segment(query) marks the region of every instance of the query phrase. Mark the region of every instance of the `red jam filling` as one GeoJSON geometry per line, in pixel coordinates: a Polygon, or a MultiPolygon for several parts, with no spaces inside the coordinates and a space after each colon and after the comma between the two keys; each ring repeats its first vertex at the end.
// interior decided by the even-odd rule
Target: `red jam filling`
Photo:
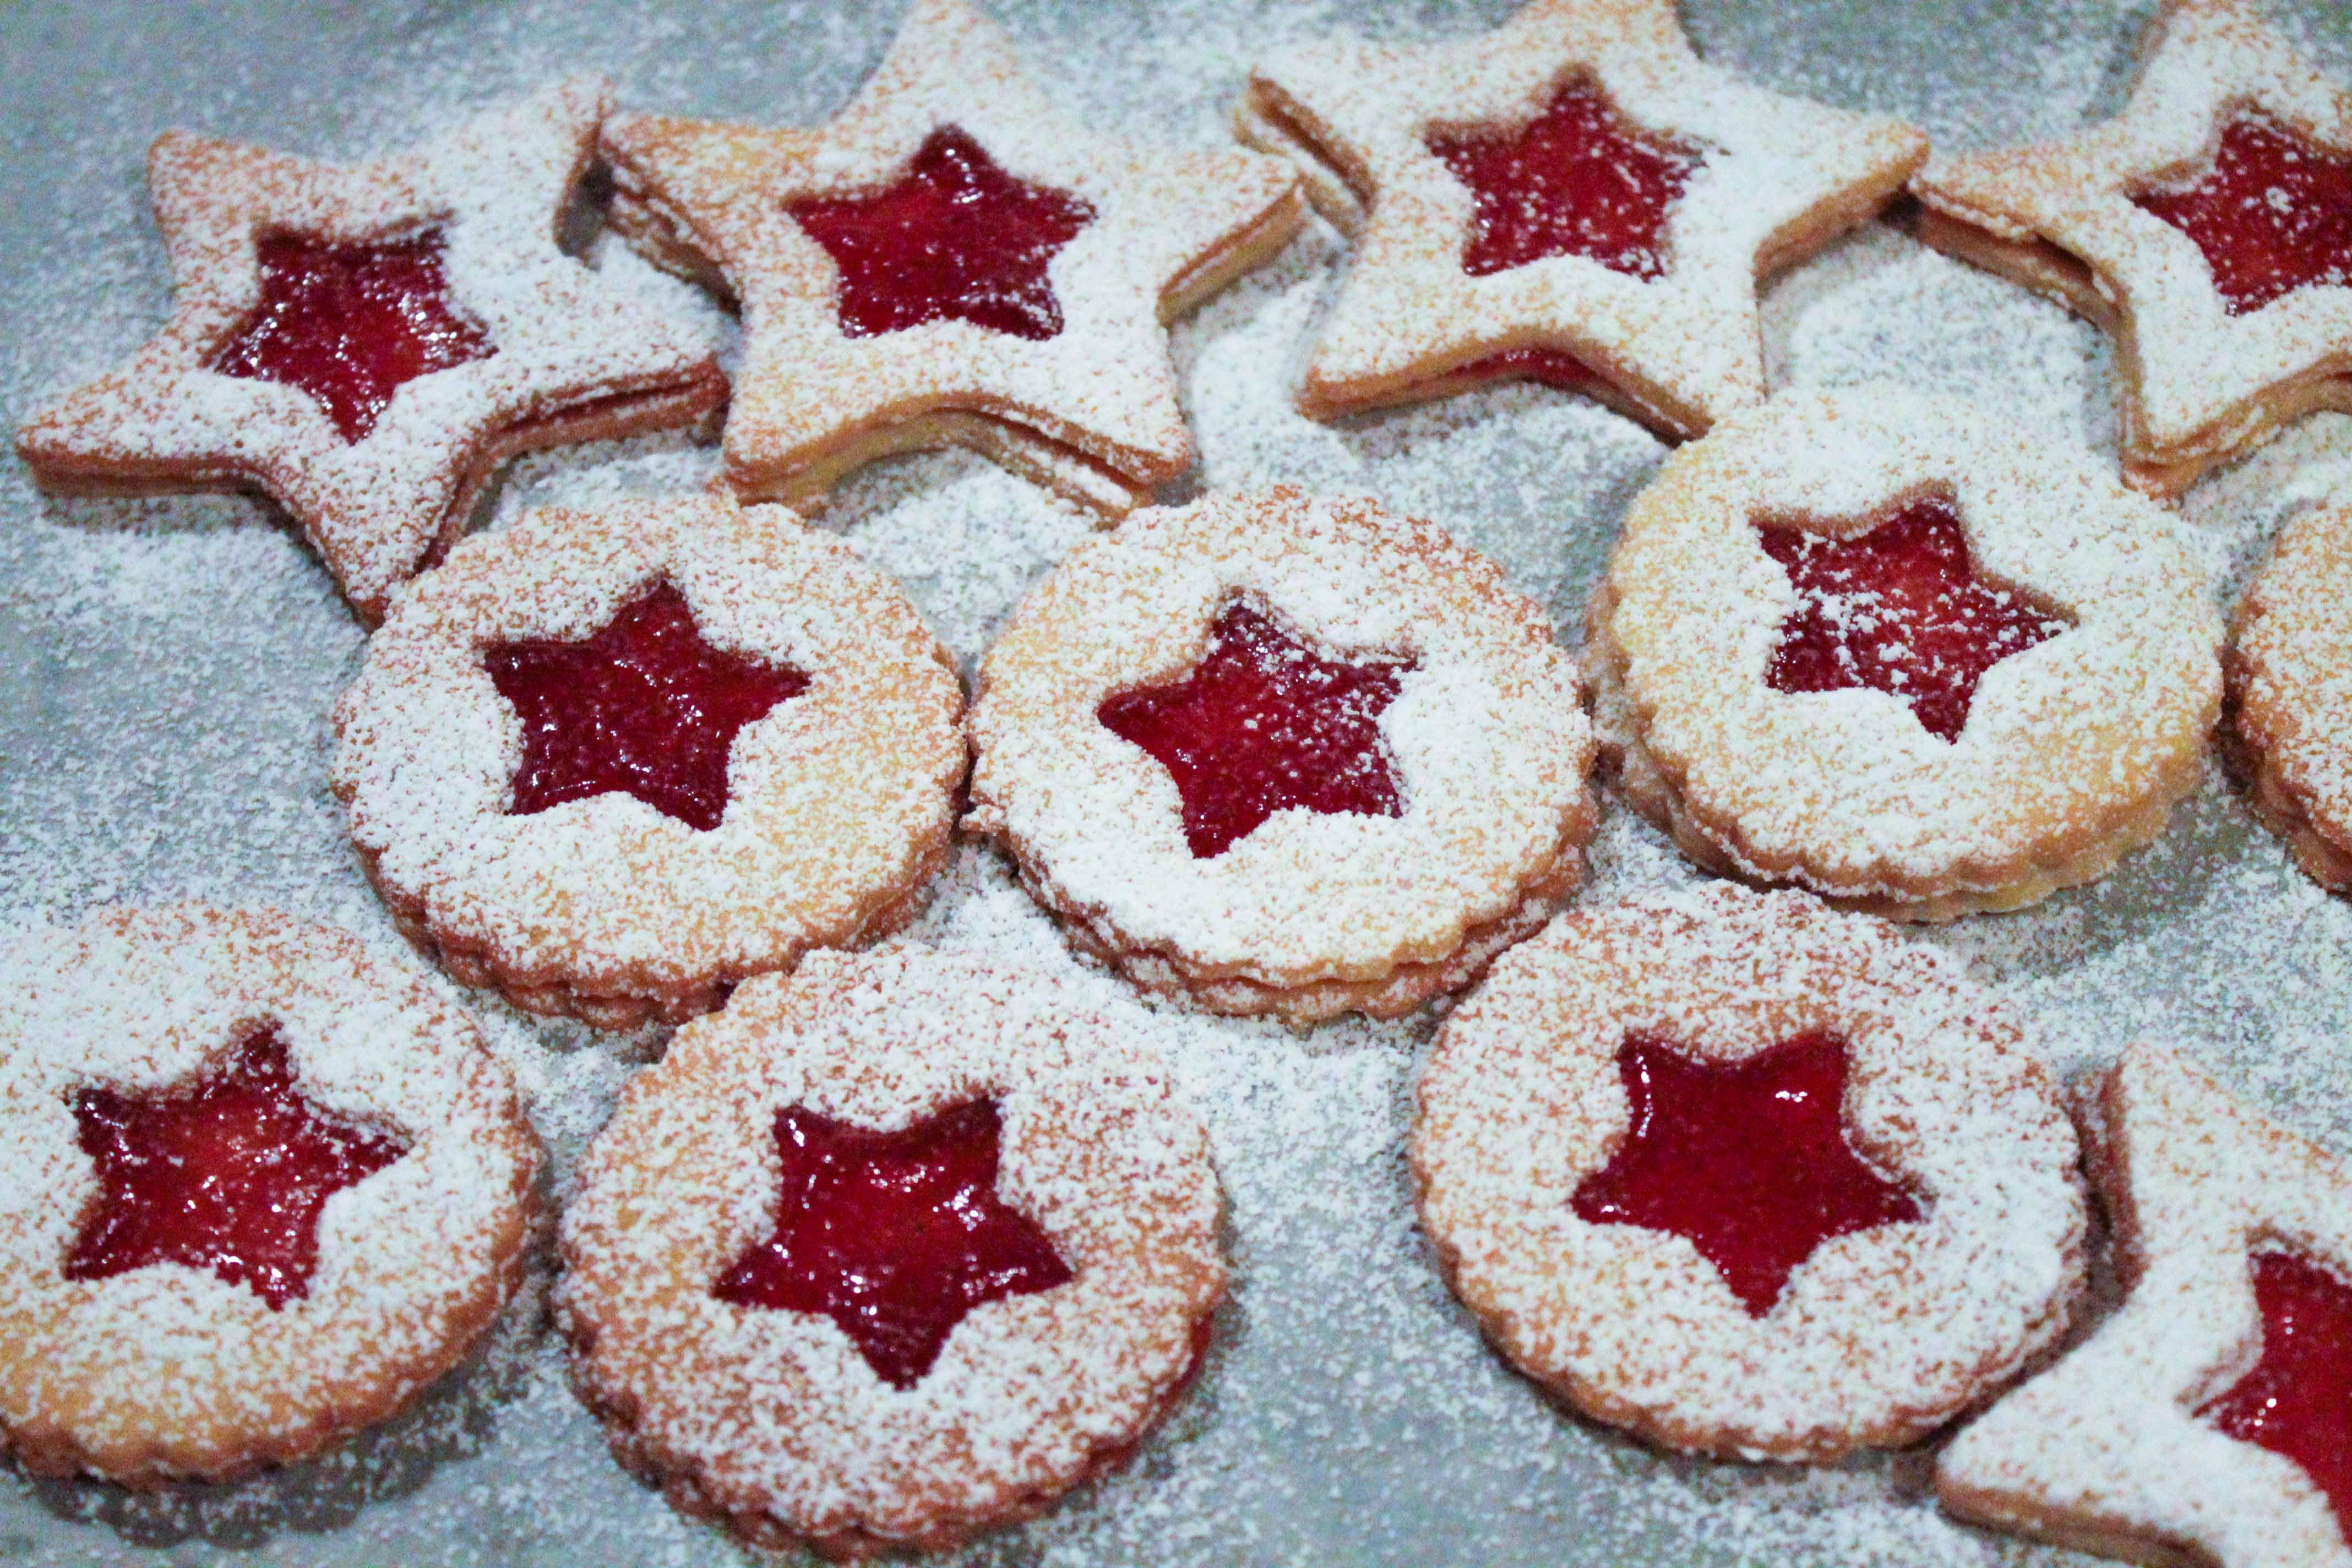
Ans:
{"type": "Polygon", "coordinates": [[[727,808],[729,755],[737,732],[808,687],[804,673],[712,647],[703,639],[684,595],[665,581],[619,609],[608,625],[583,641],[536,639],[494,645],[483,657],[492,682],[522,721],[525,755],[513,778],[509,815],[529,815],[609,791],[625,792],[700,831],[718,827],[727,808]]]}
{"type": "Polygon", "coordinates": [[[408,1144],[320,1110],[297,1089],[285,1040],[274,1024],[244,1035],[222,1065],[157,1095],[133,1095],[94,1087],[73,1098],[79,1148],[93,1160],[100,1190],[86,1210],[62,1270],[68,1280],[100,1279],[166,1261],[210,1270],[226,1283],[249,1286],[274,1310],[305,1295],[318,1259],[318,1219],[329,1198],[403,1157],[408,1144]]]}
{"type": "Polygon", "coordinates": [[[900,1389],[912,1387],[929,1372],[955,1327],[971,1310],[1000,1298],[1052,1289],[1075,1277],[1042,1228],[996,1196],[1001,1142],[1000,1112],[992,1100],[960,1104],[898,1131],[880,1131],[853,1126],[796,1105],[779,1111],[774,1125],[783,1175],[773,1235],[750,1247],[713,1286],[717,1299],[740,1305],[827,1315],[846,1334],[878,1376],[900,1389]]]}
{"type": "Polygon", "coordinates": [[[1921,1205],[1899,1184],[1885,1179],[1857,1155],[1844,1134],[1843,1103],[1848,1071],[1848,1044],[1835,1034],[1816,1031],[1791,1037],[1741,1061],[1717,1064],[1686,1057],[1655,1036],[1630,1035],[1617,1055],[1618,1069],[1632,1107],[1628,1136],[1606,1166],[1582,1182],[1570,1202],[1574,1213],[1590,1223],[1632,1225],[1684,1236],[1714,1265],[1752,1318],[1770,1312],[1791,1273],[1822,1244],[1840,1236],[1921,1217],[1921,1205]]]}
{"type": "Polygon", "coordinates": [[[2068,629],[2065,620],[2043,614],[2014,593],[1977,581],[1957,509],[1948,498],[1932,495],[1906,503],[1865,533],[1840,540],[1800,529],[1759,525],[1762,548],[1784,568],[1801,603],[1784,621],[1766,673],[1771,689],[1795,694],[1861,688],[1887,692],[1903,700],[1928,732],[1948,742],[1957,741],[1967,721],[1979,683],[1993,666],[2068,629]]]}
{"type": "Polygon", "coordinates": [[[1182,681],[1115,695],[1099,705],[1097,717],[1112,732],[1141,748],[1168,769],[1180,791],[1187,845],[1195,858],[1215,858],[1281,810],[1299,805],[1321,814],[1402,815],[1399,789],[1379,722],[1414,661],[1328,659],[1248,601],[1230,600],[1211,627],[1202,658],[1182,681]]]}
{"type": "Polygon", "coordinates": [[[1507,351],[1464,364],[1454,374],[1477,381],[1528,380],[1570,392],[1587,392],[1601,384],[1601,378],[1587,365],[1574,356],[1558,350],[1530,347],[1507,351]]]}
{"type": "Polygon", "coordinates": [[[1633,135],[1595,85],[1570,80],[1535,120],[1517,131],[1462,130],[1428,133],[1425,144],[1473,194],[1474,221],[1461,258],[1465,272],[1480,277],[1559,255],[1579,255],[1636,279],[1654,279],[1666,272],[1664,236],[1668,213],[1704,157],[1693,149],[1633,135]]]}
{"type": "Polygon", "coordinates": [[[1033,341],[1050,340],[1061,331],[1064,321],[1046,270],[1055,256],[1095,218],[1092,207],[1074,195],[1022,183],[1002,170],[977,142],[958,128],[934,130],[897,182],[869,195],[805,199],[786,205],[789,216],[832,257],[840,277],[837,313],[842,331],[850,337],[874,336],[946,318],[1033,341]]]}
{"type": "Polygon", "coordinates": [[[2305,1258],[2283,1251],[2258,1252],[2252,1259],[2252,1283],[2264,1331],[2259,1362],[2243,1378],[2198,1413],[2229,1436],[2282,1455],[2300,1467],[2327,1500],[2347,1541],[2352,1541],[2352,1284],[2305,1258]]]}
{"type": "Polygon", "coordinates": [[[2243,112],[2222,129],[2213,166],[2193,184],[2181,188],[2135,193],[2135,205],[2183,232],[2204,255],[2229,314],[2243,315],[2309,284],[2352,286],[2352,156],[2325,148],[2263,116],[2243,112]]]}
{"type": "Polygon", "coordinates": [[[261,289],[259,303],[236,333],[212,355],[207,367],[218,373],[293,385],[319,404],[347,444],[366,438],[399,386],[418,377],[489,357],[495,351],[484,329],[458,314],[447,294],[442,236],[436,230],[401,241],[337,244],[286,234],[263,235],[257,241],[261,289]]]}

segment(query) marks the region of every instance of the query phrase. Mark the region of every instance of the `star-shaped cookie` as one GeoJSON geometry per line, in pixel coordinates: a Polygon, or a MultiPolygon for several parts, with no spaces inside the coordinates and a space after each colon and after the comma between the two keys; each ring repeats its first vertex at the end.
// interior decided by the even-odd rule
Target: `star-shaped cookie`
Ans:
{"type": "Polygon", "coordinates": [[[2285,424],[2323,408],[2352,409],[2352,205],[2326,167],[2352,156],[2352,93],[2321,77],[2240,0],[2171,0],[2149,28],[2137,80],[2123,112],[2067,140],[1931,160],[1912,184],[1923,205],[1917,234],[1927,243],[2057,299],[2108,331],[2116,342],[2123,468],[2128,482],[2152,495],[2178,495],[2210,468],[2240,456],[2285,424]],[[2233,208],[2250,224],[2237,243],[2210,226],[2233,208]],[[2268,259],[2231,253],[2248,247],[2272,253],[2268,259]]]}
{"type": "Polygon", "coordinates": [[[1297,402],[1315,417],[1445,395],[1487,380],[1524,375],[1578,386],[1665,436],[1688,438],[1765,392],[1757,293],[1759,279],[1802,258],[1880,208],[1927,154],[1924,135],[1892,120],[1834,110],[1749,86],[1696,58],[1667,0],[1537,0],[1495,33],[1423,47],[1331,42],[1283,53],[1255,71],[1237,117],[1243,139],[1296,160],[1316,207],[1358,242],[1358,257],[1309,359],[1297,402]],[[1489,173],[1517,160],[1526,187],[1498,189],[1489,173]]]}
{"type": "Polygon", "coordinates": [[[733,295],[742,309],[747,339],[723,442],[727,479],[742,499],[812,502],[851,468],[896,451],[966,445],[1075,500],[1117,516],[1189,466],[1192,454],[1162,324],[1281,248],[1300,221],[1294,177],[1281,163],[1245,151],[1192,152],[1136,146],[1072,123],[1030,79],[1004,36],[964,0],[916,0],[886,60],[840,116],[815,130],[768,130],[635,114],[614,115],[603,136],[615,182],[613,220],[658,261],[733,295]],[[992,238],[1003,246],[1007,279],[963,279],[996,299],[996,309],[949,309],[946,301],[898,316],[860,308],[862,270],[876,266],[936,289],[965,272],[992,238]]]}
{"type": "Polygon", "coordinates": [[[2093,1170],[2115,1229],[2119,1276],[2130,1292],[2121,1310],[2088,1342],[1961,1433],[1941,1457],[1937,1483],[1943,1505],[1962,1517],[2139,1561],[2174,1552],[2229,1568],[2347,1568],[2352,1546],[2320,1480],[2273,1447],[2225,1432],[2230,1397],[2266,1359],[2262,1277],[2277,1260],[2352,1282],[2352,1173],[2308,1142],[2235,1103],[2212,1079],[2167,1049],[2135,1046],[2103,1084],[2095,1104],[2093,1170]]]}
{"type": "Polygon", "coordinates": [[[726,385],[708,344],[625,296],[557,246],[556,219],[590,156],[609,94],[602,81],[567,82],[404,154],[356,165],[330,164],[173,131],[150,151],[149,181],[178,288],[174,310],[161,332],[126,363],[55,403],[19,430],[16,447],[44,487],[63,493],[131,493],[252,486],[277,499],[296,520],[362,620],[377,623],[394,586],[440,555],[462,530],[479,488],[502,460],[525,450],[688,423],[721,404],[726,385]],[[279,331],[322,325],[339,335],[312,352],[314,361],[349,358],[332,295],[382,292],[394,270],[423,295],[397,301],[437,314],[459,350],[414,365],[383,405],[353,419],[336,395],[321,405],[254,346],[257,316],[279,331]]]}

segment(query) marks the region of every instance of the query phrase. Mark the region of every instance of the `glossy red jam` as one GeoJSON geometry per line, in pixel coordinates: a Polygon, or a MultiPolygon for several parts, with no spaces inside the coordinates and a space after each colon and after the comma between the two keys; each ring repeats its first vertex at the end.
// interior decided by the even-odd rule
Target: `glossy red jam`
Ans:
{"type": "Polygon", "coordinates": [[[2222,129],[2212,167],[2193,184],[2178,189],[2136,192],[2134,204],[2185,233],[2203,253],[2229,314],[2245,314],[2309,284],[2352,286],[2352,155],[2324,147],[2259,114],[2242,113],[2222,129]]]}
{"type": "Polygon", "coordinates": [[[1759,526],[1762,547],[1787,572],[1801,606],[1784,620],[1766,676],[1771,689],[1785,692],[1822,692],[1859,688],[1886,691],[1903,700],[1927,731],[1948,743],[1962,733],[1979,680],[1993,666],[2068,629],[2066,621],[2045,614],[2012,592],[1977,582],[1957,508],[1947,497],[1930,495],[1906,504],[1864,534],[1839,540],[1799,529],[1759,526]]]}
{"type": "Polygon", "coordinates": [[[703,639],[683,593],[664,582],[622,607],[606,626],[583,641],[537,639],[496,645],[483,658],[493,683],[522,721],[525,756],[513,779],[509,815],[529,815],[608,791],[625,792],[700,831],[718,827],[727,808],[729,755],[737,732],[807,688],[803,672],[712,647],[703,639]]]}
{"type": "Polygon", "coordinates": [[[1466,273],[1486,276],[1557,255],[1581,255],[1622,273],[1646,279],[1662,277],[1668,266],[1663,239],[1669,211],[1703,160],[1696,150],[1637,136],[1591,82],[1564,84],[1543,113],[1517,131],[1433,131],[1425,144],[1473,194],[1473,225],[1461,258],[1466,273]]]}
{"type": "Polygon", "coordinates": [[[273,1310],[305,1295],[318,1259],[318,1219],[329,1198],[401,1158],[406,1142],[319,1109],[298,1089],[281,1033],[272,1024],[244,1036],[224,1063],[191,1081],[151,1096],[86,1088],[73,1099],[79,1145],[93,1161],[100,1190],[86,1210],[62,1270],[68,1280],[100,1279],[156,1263],[180,1263],[253,1289],[273,1310]]]}
{"type": "Polygon", "coordinates": [[[1562,351],[1532,347],[1507,351],[1465,364],[1454,374],[1479,380],[1528,380],[1570,392],[1587,392],[1601,383],[1601,378],[1580,360],[1562,351]]]}
{"type": "Polygon", "coordinates": [[[1278,811],[1297,806],[1325,814],[1349,812],[1394,817],[1402,814],[1398,785],[1379,724],[1412,661],[1328,659],[1247,600],[1235,598],[1212,625],[1202,658],[1182,681],[1119,694],[1101,702],[1097,716],[1113,733],[1139,746],[1169,770],[1180,792],[1187,844],[1196,859],[1217,857],[1278,811]]]}
{"type": "Polygon", "coordinates": [[[484,329],[458,314],[447,293],[442,237],[437,231],[402,240],[371,243],[330,243],[287,234],[262,235],[257,243],[262,296],[251,316],[207,363],[216,373],[291,384],[319,403],[346,443],[367,437],[399,386],[418,377],[488,357],[495,351],[484,329]]]}
{"type": "Polygon", "coordinates": [[[1848,1073],[1848,1045],[1835,1034],[1814,1032],[1791,1037],[1742,1061],[1717,1064],[1681,1055],[1667,1040],[1641,1034],[1627,1037],[1616,1062],[1632,1109],[1628,1134],[1607,1165],[1582,1182],[1571,1201],[1572,1211],[1590,1223],[1632,1225],[1684,1236],[1713,1264],[1750,1316],[1764,1317],[1777,1302],[1791,1272],[1825,1242],[1851,1233],[1920,1218],[1920,1205],[1901,1185],[1882,1176],[1856,1154],[1844,1134],[1843,1102],[1848,1073]]]}
{"type": "Polygon", "coordinates": [[[1032,341],[1050,340],[1062,331],[1062,314],[1046,271],[1054,257],[1095,217],[1091,206],[1073,195],[1024,184],[1003,172],[976,141],[952,126],[932,132],[898,181],[869,195],[794,201],[785,210],[831,256],[839,272],[838,321],[851,338],[877,335],[942,319],[960,320],[1032,341]]]}
{"type": "Polygon", "coordinates": [[[2352,1542],[2352,1283],[2305,1258],[2284,1251],[2257,1252],[2251,1260],[2254,1292],[2264,1331],[2261,1359],[2244,1377],[2199,1413],[2228,1435],[2284,1456],[2299,1466],[2326,1498],[2347,1541],[2352,1542]]]}
{"type": "Polygon", "coordinates": [[[779,1112],[774,1125],[783,1171],[774,1234],[747,1249],[713,1286],[718,1299],[740,1305],[828,1315],[847,1335],[877,1374],[898,1388],[910,1388],[929,1372],[955,1327],[971,1310],[1002,1298],[1052,1289],[1074,1278],[1044,1230],[996,1196],[1002,1132],[998,1109],[992,1100],[962,1103],[896,1132],[858,1128],[795,1105],[779,1112]]]}

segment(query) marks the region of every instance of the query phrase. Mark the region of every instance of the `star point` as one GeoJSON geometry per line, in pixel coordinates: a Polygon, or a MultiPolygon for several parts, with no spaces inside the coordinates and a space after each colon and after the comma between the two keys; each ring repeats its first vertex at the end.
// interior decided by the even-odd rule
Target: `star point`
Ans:
{"type": "Polygon", "coordinates": [[[1379,725],[1412,660],[1328,658],[1290,632],[1259,605],[1238,596],[1229,601],[1211,626],[1201,658],[1181,679],[1170,684],[1118,693],[1099,704],[1098,721],[1167,767],[1180,793],[1186,841],[1195,859],[1218,857],[1279,811],[1299,806],[1319,814],[1402,815],[1402,793],[1379,725]]]}
{"type": "Polygon", "coordinates": [[[602,142],[615,177],[614,224],[658,262],[719,285],[740,304],[747,340],[723,440],[729,481],[742,499],[814,503],[847,471],[893,451],[964,445],[1080,503],[1115,516],[1143,501],[1192,461],[1163,323],[1280,249],[1301,220],[1294,177],[1277,162],[1249,152],[1144,149],[1071,122],[1040,89],[1005,36],[964,0],[916,0],[878,70],[833,121],[814,129],[772,131],[636,114],[614,116],[602,142]]]}
{"type": "Polygon", "coordinates": [[[1881,1175],[1854,1152],[1845,1131],[1843,1109],[1848,1066],[1846,1043],[1832,1034],[1819,1032],[1790,1037],[1742,1060],[1717,1063],[1686,1056],[1661,1037],[1628,1036],[1616,1058],[1631,1110],[1627,1135],[1607,1164],[1580,1183],[1570,1206],[1587,1223],[1632,1225],[1684,1236],[1712,1264],[1749,1317],[1765,1317],[1777,1304],[1791,1274],[1822,1246],[1845,1234],[1921,1218],[1922,1206],[1902,1185],[1881,1175]]]}
{"type": "Polygon", "coordinates": [[[728,770],[732,745],[740,731],[807,689],[809,679],[803,671],[714,647],[703,637],[686,595],[664,580],[621,606],[605,625],[583,640],[534,639],[498,645],[485,651],[484,667],[521,722],[524,752],[514,777],[509,815],[530,815],[608,792],[624,792],[698,832],[717,828],[729,801],[728,770]]]}
{"type": "Polygon", "coordinates": [[[579,79],[478,118],[417,149],[361,164],[331,164],[172,131],[149,153],[149,180],[177,283],[173,312],[160,332],[126,363],[40,411],[17,432],[16,448],[46,489],[70,495],[247,486],[273,498],[294,518],[362,621],[379,622],[394,589],[453,543],[489,474],[508,457],[540,447],[688,423],[724,402],[725,382],[709,344],[628,299],[557,246],[554,222],[589,153],[610,92],[603,82],[579,79]]]}
{"type": "Polygon", "coordinates": [[[274,1310],[305,1296],[318,1262],[318,1223],[328,1200],[404,1156],[408,1143],[325,1111],[300,1091],[282,1033],[272,1024],[243,1036],[221,1063],[158,1094],[85,1088],[73,1100],[79,1146],[94,1163],[100,1191],[85,1211],[62,1270],[68,1279],[96,1280],[167,1261],[209,1271],[229,1284],[247,1286],[274,1310]]]}
{"type": "Polygon", "coordinates": [[[956,1327],[977,1307],[1007,1297],[1052,1289],[1076,1278],[1042,1227],[997,1196],[1003,1125],[996,1102],[984,1100],[958,1104],[894,1132],[860,1128],[794,1104],[777,1112],[774,1131],[783,1172],[773,1231],[744,1250],[713,1285],[718,1299],[740,1305],[827,1315],[839,1327],[878,1376],[898,1389],[911,1389],[929,1372],[956,1327]]]}

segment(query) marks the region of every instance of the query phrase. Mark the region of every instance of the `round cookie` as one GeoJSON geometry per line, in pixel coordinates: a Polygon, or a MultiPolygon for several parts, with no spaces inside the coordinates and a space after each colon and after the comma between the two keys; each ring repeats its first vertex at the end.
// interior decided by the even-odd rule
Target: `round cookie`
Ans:
{"type": "Polygon", "coordinates": [[[2247,780],[2256,815],[2283,837],[2305,872],[2332,891],[2352,889],[2352,505],[2338,504],[2305,513],[2286,525],[2244,597],[2227,658],[2229,721],[2222,739],[2234,768],[2247,780]]]}
{"type": "Polygon", "coordinates": [[[1830,911],[1802,895],[1717,888],[1567,916],[1505,957],[1444,1025],[1419,1084],[1410,1147],[1422,1218],[1450,1284],[1512,1364],[1583,1413],[1668,1447],[1725,1457],[1830,1461],[1857,1447],[1908,1444],[1996,1392],[2055,1349],[2084,1287],[2085,1214],[2073,1130],[2012,1014],[1951,963],[1874,920],[1830,911]]]}
{"type": "Polygon", "coordinates": [[[1493,565],[1428,523],[1390,514],[1366,500],[1320,500],[1281,488],[1139,512],[1116,532],[1084,542],[1026,598],[984,660],[970,727],[975,752],[970,828],[1000,838],[1018,862],[1024,883],[1080,949],[1108,961],[1141,988],[1223,1013],[1273,1015],[1301,1025],[1349,1011],[1391,1017],[1467,983],[1501,950],[1539,927],[1575,885],[1594,814],[1585,782],[1594,748],[1572,668],[1538,606],[1509,588],[1493,565]]]}
{"type": "Polygon", "coordinates": [[[497,986],[516,1005],[616,1027],[708,1011],[746,975],[789,967],[810,947],[852,945],[898,929],[946,856],[963,756],[961,688],[945,655],[895,584],[787,512],[699,497],[629,502],[597,512],[542,510],[502,533],[472,537],[401,597],[335,716],[341,741],[331,776],[368,874],[404,929],[465,984],[497,986]]]}
{"type": "Polygon", "coordinates": [[[90,1474],[138,1488],[182,1478],[222,1481],[264,1464],[303,1458],[391,1415],[459,1361],[518,1288],[535,1221],[540,1151],[509,1080],[468,1019],[344,933],[270,912],[187,905],[102,911],[75,931],[22,932],[0,959],[0,1443],[35,1475],[90,1474]]]}
{"type": "Polygon", "coordinates": [[[673,1503],[762,1547],[805,1546],[835,1559],[950,1545],[985,1529],[1029,1517],[1069,1488],[1120,1463],[1195,1373],[1225,1280],[1215,1233],[1222,1206],[1202,1128],[1171,1096],[1163,1065],[1057,979],[893,943],[866,954],[813,953],[795,973],[747,982],[724,1010],[681,1029],[662,1062],[635,1078],[588,1155],[563,1224],[559,1321],[574,1345],[575,1383],[626,1467],[660,1483],[673,1503]]]}
{"type": "Polygon", "coordinates": [[[1862,391],[1789,395],[1726,420],[1711,437],[1675,454],[1635,504],[1591,611],[1586,662],[1605,753],[1627,798],[1703,868],[1761,881],[1796,883],[1853,908],[1917,921],[2019,907],[2107,871],[2121,855],[2160,834],[2170,806],[2194,785],[2220,700],[2217,617],[2167,515],[2078,457],[1948,401],[1879,385],[1862,391]]]}

